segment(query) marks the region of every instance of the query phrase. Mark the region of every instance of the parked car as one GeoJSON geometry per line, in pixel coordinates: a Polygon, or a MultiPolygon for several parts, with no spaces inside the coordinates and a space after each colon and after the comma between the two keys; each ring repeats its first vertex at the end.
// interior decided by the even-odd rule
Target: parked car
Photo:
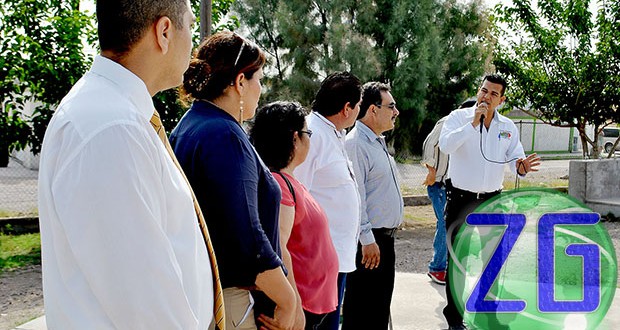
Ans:
{"type": "MultiPolygon", "coordinates": [[[[612,152],[611,151],[613,146],[620,134],[620,128],[614,127],[606,127],[608,128],[603,128],[602,141],[601,145],[602,145],[606,153],[612,152]]],[[[616,147],[615,151],[620,151],[620,144],[616,147]]]]}

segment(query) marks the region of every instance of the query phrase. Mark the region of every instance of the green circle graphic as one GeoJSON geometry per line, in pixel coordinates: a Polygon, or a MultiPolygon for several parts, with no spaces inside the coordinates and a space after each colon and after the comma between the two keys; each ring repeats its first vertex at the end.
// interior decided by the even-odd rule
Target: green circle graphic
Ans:
{"type": "Polygon", "coordinates": [[[528,188],[503,193],[485,202],[476,209],[473,213],[514,214],[523,214],[526,218],[526,224],[484,299],[489,300],[520,300],[526,303],[524,311],[516,313],[483,313],[466,311],[466,303],[505,231],[506,226],[473,226],[466,224],[462,225],[457,235],[453,246],[449,245],[450,253],[449,263],[450,289],[459,310],[464,316],[464,320],[471,329],[526,329],[530,330],[565,329],[578,330],[597,329],[610,307],[616,290],[618,273],[615,251],[609,235],[600,222],[594,225],[556,225],[554,231],[555,280],[554,289],[554,297],[556,301],[583,301],[583,261],[580,257],[566,255],[565,250],[568,245],[588,243],[598,245],[600,253],[600,304],[596,310],[588,313],[542,312],[538,310],[538,264],[537,231],[538,220],[544,215],[550,213],[592,213],[592,211],[574,198],[551,189],[528,188]]]}

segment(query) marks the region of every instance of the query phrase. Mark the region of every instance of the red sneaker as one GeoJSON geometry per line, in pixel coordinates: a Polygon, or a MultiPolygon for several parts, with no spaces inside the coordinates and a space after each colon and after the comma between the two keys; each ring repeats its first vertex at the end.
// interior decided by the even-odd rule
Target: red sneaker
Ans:
{"type": "Polygon", "coordinates": [[[445,281],[446,271],[439,271],[437,272],[428,272],[427,274],[431,279],[434,282],[441,285],[445,285],[445,281]]]}

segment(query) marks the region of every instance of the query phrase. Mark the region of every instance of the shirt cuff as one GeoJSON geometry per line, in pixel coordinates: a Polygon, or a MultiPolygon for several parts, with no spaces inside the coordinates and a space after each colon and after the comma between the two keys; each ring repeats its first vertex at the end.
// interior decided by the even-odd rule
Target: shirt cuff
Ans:
{"type": "MultiPolygon", "coordinates": [[[[258,265],[258,273],[262,273],[262,272],[284,266],[284,265],[278,255],[272,252],[265,252],[256,256],[258,265]]],[[[287,272],[286,268],[284,267],[283,271],[287,272]]]]}
{"type": "Polygon", "coordinates": [[[375,243],[375,239],[371,229],[367,231],[369,232],[361,233],[360,236],[359,240],[362,245],[368,245],[374,243],[375,243]]]}

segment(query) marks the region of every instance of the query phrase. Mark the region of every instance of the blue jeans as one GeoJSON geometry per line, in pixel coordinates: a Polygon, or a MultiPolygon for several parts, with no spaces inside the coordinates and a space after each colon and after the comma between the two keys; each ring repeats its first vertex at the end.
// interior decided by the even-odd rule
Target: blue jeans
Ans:
{"type": "Polygon", "coordinates": [[[442,182],[437,182],[431,186],[427,186],[427,192],[432,204],[437,221],[435,234],[433,244],[434,254],[429,266],[429,271],[433,272],[440,271],[445,271],[447,267],[447,255],[446,232],[444,213],[446,202],[446,193],[445,186],[442,182]]]}

